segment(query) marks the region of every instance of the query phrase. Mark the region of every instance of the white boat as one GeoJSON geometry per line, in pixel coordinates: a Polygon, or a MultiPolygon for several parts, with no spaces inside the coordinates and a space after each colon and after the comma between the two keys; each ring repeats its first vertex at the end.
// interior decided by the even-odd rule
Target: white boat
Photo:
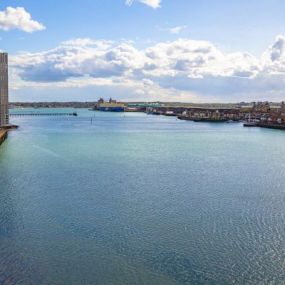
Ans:
{"type": "Polygon", "coordinates": [[[257,123],[255,122],[246,122],[242,125],[245,127],[256,127],[257,125],[257,123]]]}
{"type": "Polygon", "coordinates": [[[256,120],[252,121],[251,118],[251,114],[249,114],[248,122],[247,120],[243,125],[245,127],[256,127],[257,125],[257,121],[256,120]]]}

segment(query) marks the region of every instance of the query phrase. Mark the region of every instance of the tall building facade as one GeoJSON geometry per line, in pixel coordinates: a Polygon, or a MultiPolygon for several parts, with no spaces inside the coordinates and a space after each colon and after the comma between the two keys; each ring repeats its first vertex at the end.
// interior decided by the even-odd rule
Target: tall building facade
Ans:
{"type": "Polygon", "coordinates": [[[6,53],[0,53],[0,126],[6,125],[9,124],[9,113],[8,106],[9,102],[8,97],[8,54],[6,53]]]}

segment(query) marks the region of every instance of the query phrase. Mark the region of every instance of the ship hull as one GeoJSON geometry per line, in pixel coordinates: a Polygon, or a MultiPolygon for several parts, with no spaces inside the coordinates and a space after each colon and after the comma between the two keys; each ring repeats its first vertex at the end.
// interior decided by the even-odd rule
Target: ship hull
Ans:
{"type": "Polygon", "coordinates": [[[108,112],[124,112],[124,108],[122,107],[99,107],[98,109],[99,111],[108,112]]]}

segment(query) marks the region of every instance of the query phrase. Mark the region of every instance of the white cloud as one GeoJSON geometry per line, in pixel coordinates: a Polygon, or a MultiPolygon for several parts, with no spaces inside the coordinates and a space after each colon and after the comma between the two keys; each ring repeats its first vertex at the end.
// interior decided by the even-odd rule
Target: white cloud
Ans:
{"type": "Polygon", "coordinates": [[[17,29],[25,31],[30,33],[36,31],[43,30],[45,29],[44,25],[32,19],[31,15],[27,12],[24,8],[20,7],[15,8],[11,7],[7,7],[5,11],[0,11],[0,29],[7,31],[13,29],[17,29]]]}
{"type": "Polygon", "coordinates": [[[98,48],[106,48],[110,46],[113,42],[112,41],[108,41],[102,40],[101,41],[95,40],[88,38],[76,38],[78,39],[74,39],[66,41],[61,44],[64,46],[76,46],[80,47],[92,46],[92,45],[97,47],[98,48]]]}
{"type": "Polygon", "coordinates": [[[132,5],[134,1],[136,1],[151,7],[155,9],[160,8],[161,6],[161,4],[162,0],[126,0],[126,5],[130,6],[132,5]]]}
{"type": "Polygon", "coordinates": [[[31,54],[27,53],[17,56],[11,59],[11,64],[20,69],[20,75],[25,81],[48,82],[64,81],[73,77],[82,77],[86,75],[96,78],[121,77],[126,76],[130,76],[134,70],[143,68],[146,60],[145,56],[131,45],[127,43],[120,43],[112,44],[112,42],[102,41],[92,41],[88,39],[79,39],[77,40],[65,42],[56,48],[45,52],[31,54]]]}
{"type": "Polygon", "coordinates": [[[269,47],[264,53],[262,57],[262,60],[264,72],[274,74],[284,74],[285,72],[285,37],[281,35],[277,36],[275,41],[274,44],[269,47]]]}
{"type": "Polygon", "coordinates": [[[280,98],[285,96],[285,45],[285,37],[279,35],[273,43],[259,59],[247,52],[224,53],[213,44],[207,41],[200,41],[188,39],[180,39],[170,42],[159,43],[144,49],[138,49],[130,42],[119,42],[101,41],[89,39],[77,39],[65,42],[54,49],[37,53],[27,53],[10,57],[12,68],[18,76],[18,86],[29,84],[34,86],[72,86],[76,85],[81,86],[97,85],[113,87],[115,92],[117,85],[124,86],[138,96],[147,96],[159,91],[164,92],[165,96],[173,96],[169,100],[177,99],[182,93],[184,98],[188,94],[190,98],[214,98],[221,98],[225,101],[254,100],[261,98],[280,98]]]}
{"type": "Polygon", "coordinates": [[[179,26],[173,27],[168,29],[171,34],[178,34],[180,33],[188,27],[184,25],[185,26],[179,26]]]}

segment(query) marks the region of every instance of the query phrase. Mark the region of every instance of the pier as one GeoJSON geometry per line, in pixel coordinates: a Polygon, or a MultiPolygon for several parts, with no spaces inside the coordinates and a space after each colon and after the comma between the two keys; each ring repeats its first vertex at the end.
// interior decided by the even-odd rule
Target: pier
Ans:
{"type": "Polygon", "coordinates": [[[71,113],[65,112],[33,112],[25,112],[21,113],[11,113],[8,115],[14,117],[31,116],[76,116],[79,115],[75,112],[69,112],[71,113]]]}

